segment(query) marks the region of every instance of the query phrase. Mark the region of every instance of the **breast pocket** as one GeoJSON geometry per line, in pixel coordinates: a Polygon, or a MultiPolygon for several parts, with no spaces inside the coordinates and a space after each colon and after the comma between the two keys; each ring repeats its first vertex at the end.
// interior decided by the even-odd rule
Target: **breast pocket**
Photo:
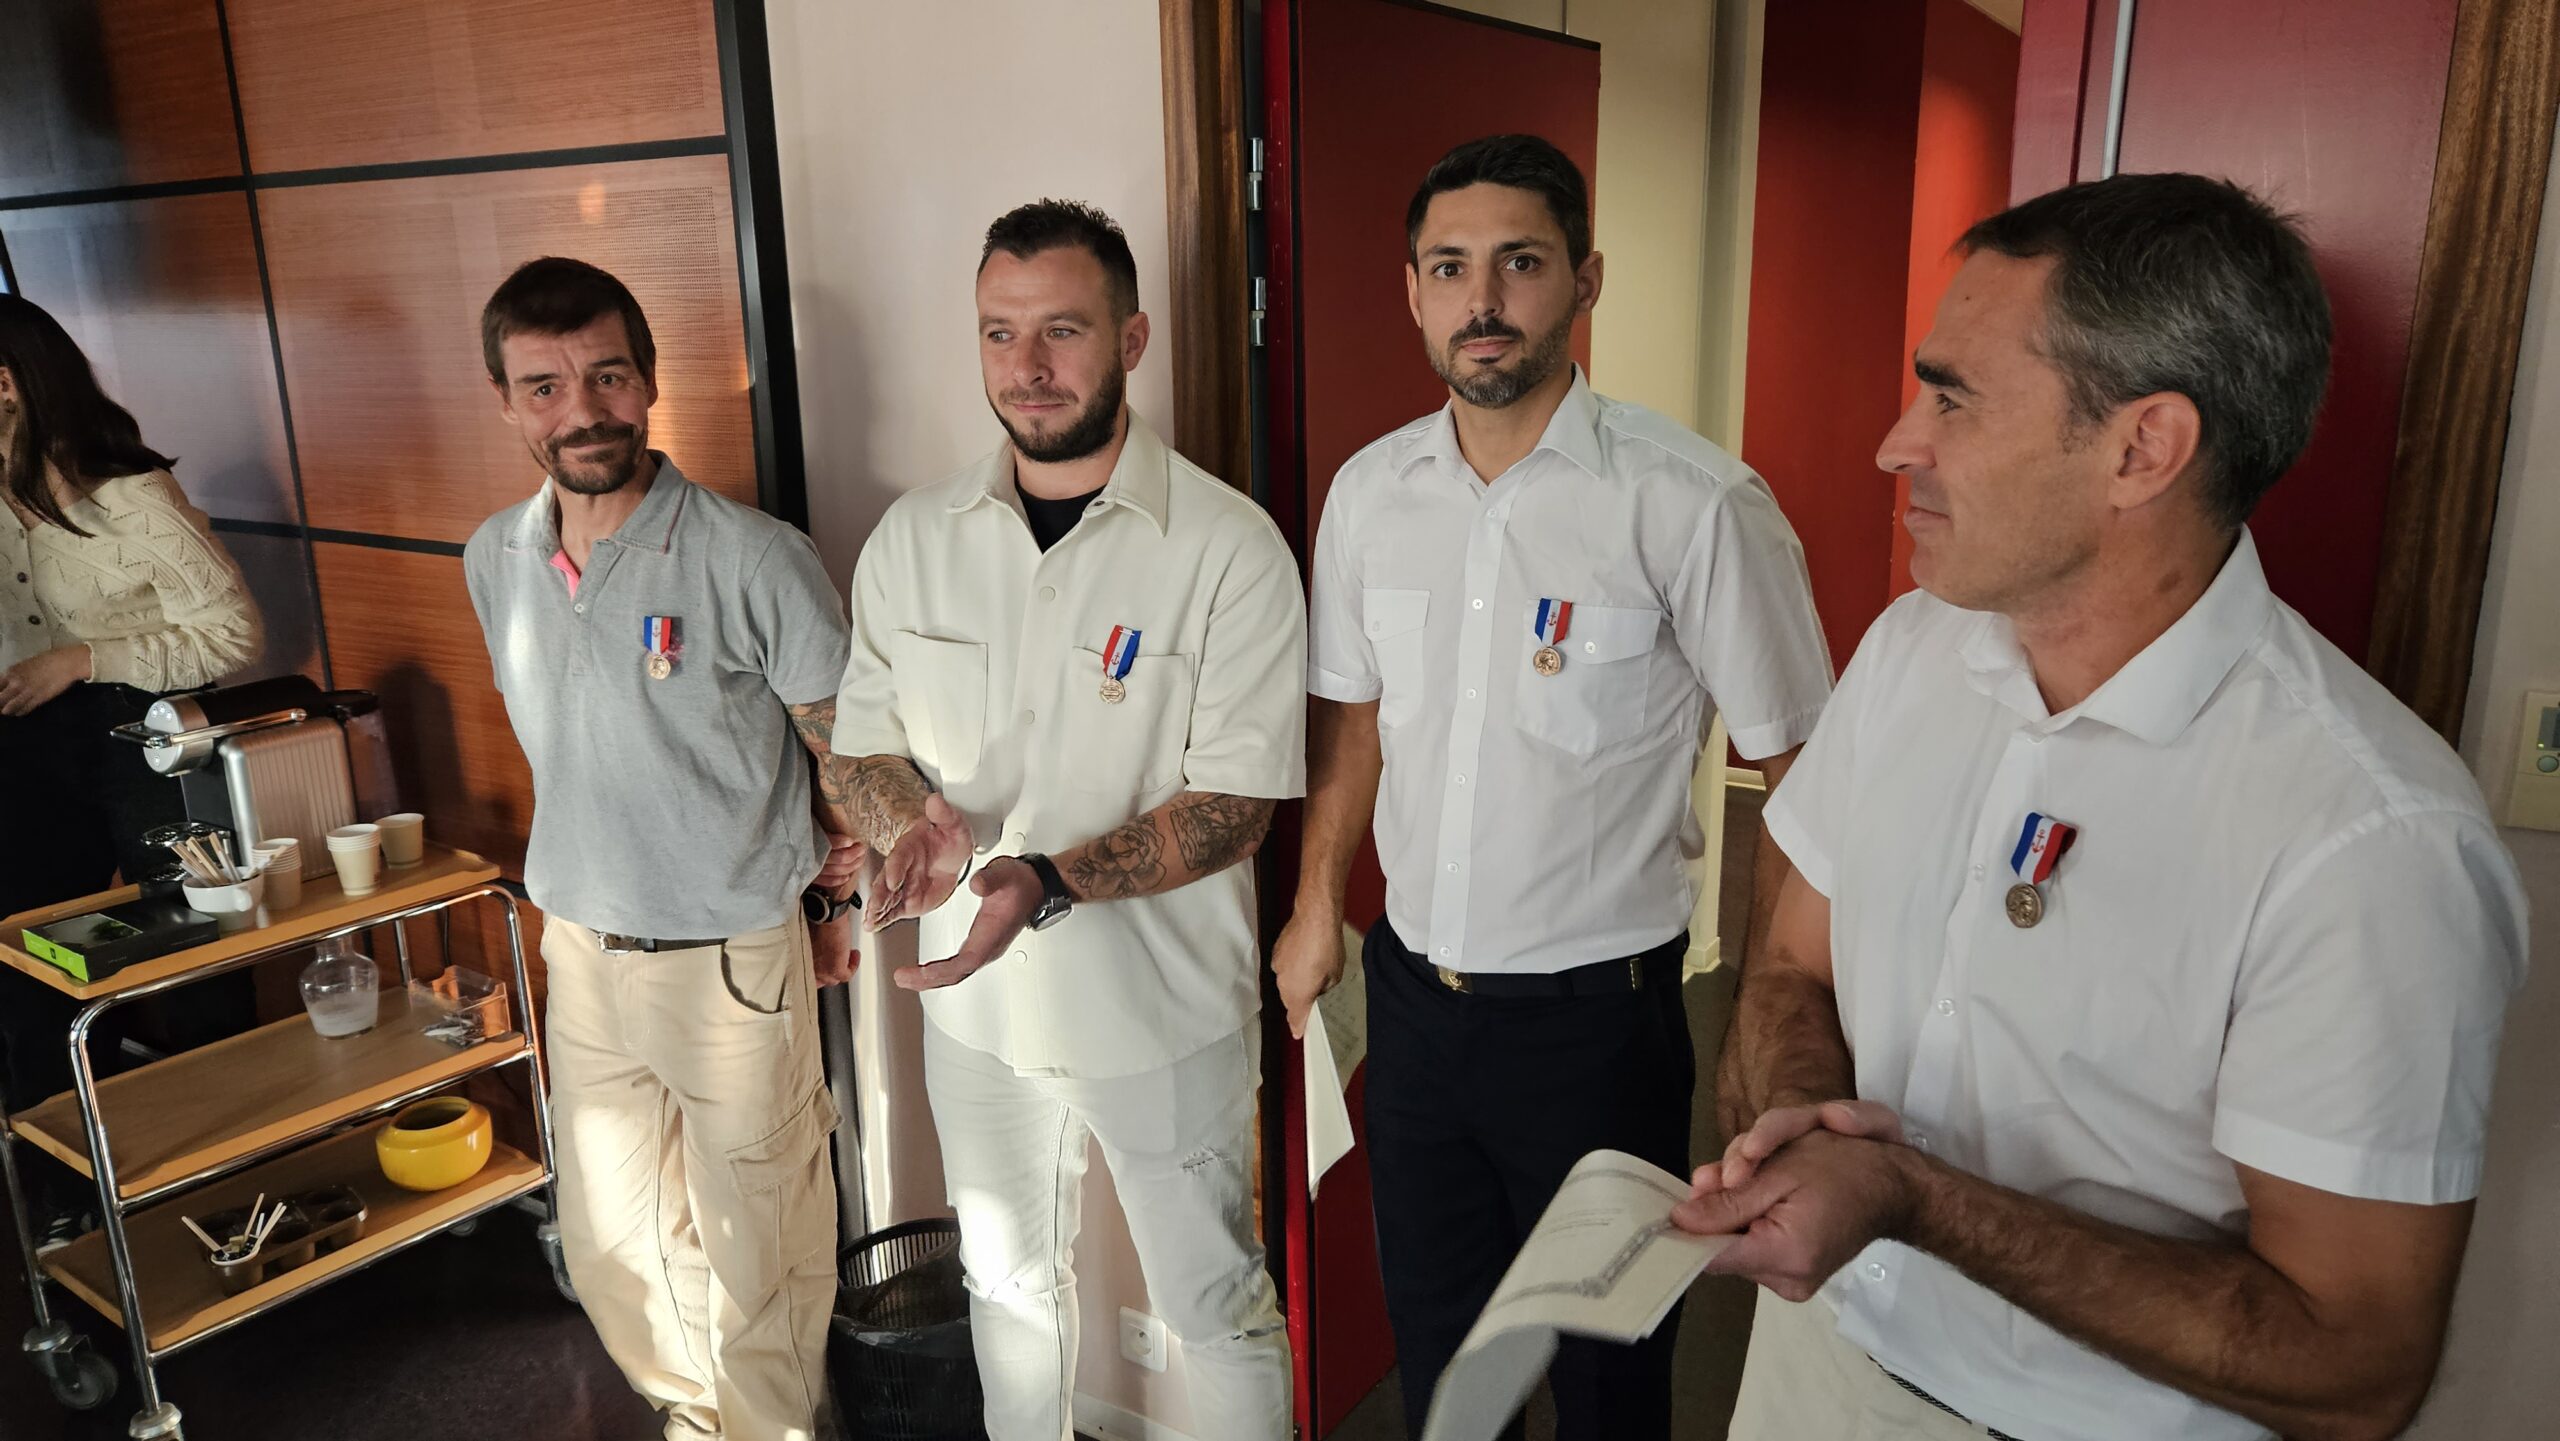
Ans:
{"type": "Polygon", "coordinates": [[[1525,733],[1576,755],[1586,755],[1642,734],[1648,718],[1650,659],[1662,617],[1655,609],[1576,604],[1571,610],[1567,637],[1556,647],[1562,662],[1551,675],[1538,670],[1535,659],[1546,643],[1537,636],[1533,601],[1514,630],[1520,676],[1516,686],[1518,723],[1525,733]]]}
{"type": "Polygon", "coordinates": [[[979,643],[946,639],[902,631],[893,633],[890,657],[895,688],[914,758],[945,783],[973,775],[982,757],[986,703],[986,647],[979,643]]]}
{"type": "Polygon", "coordinates": [[[1068,771],[1076,790],[1154,805],[1181,779],[1194,691],[1194,657],[1182,654],[1139,655],[1121,682],[1121,701],[1104,700],[1102,654],[1086,648],[1070,648],[1061,725],[1068,771]]]}
{"type": "Polygon", "coordinates": [[[1424,675],[1424,632],[1430,594],[1427,590],[1367,588],[1362,592],[1364,628],[1382,684],[1378,723],[1391,728],[1412,719],[1421,706],[1424,675]]]}

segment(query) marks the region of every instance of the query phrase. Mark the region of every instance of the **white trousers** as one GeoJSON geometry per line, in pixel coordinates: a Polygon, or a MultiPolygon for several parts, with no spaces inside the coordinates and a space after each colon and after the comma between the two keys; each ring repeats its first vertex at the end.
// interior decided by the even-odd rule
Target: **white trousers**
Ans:
{"type": "Polygon", "coordinates": [[[607,1351],[639,1393],[666,1414],[667,1437],[762,1441],[811,1441],[823,1393],[826,1328],[835,1290],[836,1200],[827,1142],[837,1117],[823,1083],[807,928],[797,920],[714,947],[657,954],[603,952],[593,931],[550,915],[541,948],[549,969],[548,1049],[565,1257],[572,1282],[607,1351]]]}
{"type": "Polygon", "coordinates": [[[1258,1022],[1164,1069],[1104,1080],[1025,1076],[926,1022],[925,1070],[969,1285],[974,1343],[986,1396],[986,1428],[993,1441],[1069,1441],[1079,1337],[1072,1255],[1089,1136],[1099,1141],[1131,1230],[1153,1306],[1179,1343],[1190,1381],[1195,1433],[1206,1441],[1286,1441],[1293,1423],[1290,1345],[1257,1237],[1251,1179],[1259,1066],[1258,1022]]]}
{"type": "Polygon", "coordinates": [[[1991,1433],[1941,1409],[1898,1386],[1864,1351],[1839,1336],[1835,1312],[1821,1299],[1793,1304],[1762,1288],[1758,1295],[1746,1364],[1727,1441],[1979,1441],[1991,1433]]]}

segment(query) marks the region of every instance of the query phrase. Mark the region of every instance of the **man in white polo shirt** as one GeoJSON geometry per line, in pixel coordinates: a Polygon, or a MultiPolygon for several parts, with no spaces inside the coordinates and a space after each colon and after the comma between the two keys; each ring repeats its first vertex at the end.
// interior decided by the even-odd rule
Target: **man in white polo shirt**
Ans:
{"type": "Polygon", "coordinates": [[[1875,623],[1767,820],[1791,862],[1767,945],[1748,958],[1724,1089],[1752,1126],[1679,1213],[1693,1230],[1744,1233],[1713,1264],[1765,1285],[1733,1437],[2009,1435],[2047,1441],[2397,1435],[2430,1387],[2469,1224],[2504,1008],[2525,964],[2519,881],[2469,775],[2446,744],[2270,592],[2244,520],[2309,438],[2328,374],[2330,311],[2301,237],[2244,190],[2189,174],[2122,176],[2049,194],[1980,224],[1914,363],[1921,393],[1884,443],[1879,464],[1910,479],[1915,592],[1875,623]]]}
{"type": "Polygon", "coordinates": [[[927,1080],[970,1288],[973,1330],[993,1441],[1067,1441],[1079,1338],[1070,1260],[1089,1136],[1101,1142],[1155,1305],[1183,1346],[1199,1437],[1279,1441],[1291,1430],[1291,1355],[1255,1228],[1252,1164],[1258,1061],[1257,943],[1250,867],[1278,800],[1301,795],[1305,632],[1298,569],[1276,527],[1249,499],[1173,454],[1122,398],[1149,339],[1132,256],[1118,227],[1088,206],[1045,200],[1004,215],[989,229],[975,289],[985,390],[1010,442],[968,469],[899,500],[866,544],[852,583],[853,641],[833,731],[837,754],[861,758],[852,791],[859,830],[887,861],[872,904],[875,927],[921,914],[921,963],[895,979],[925,993],[927,1080]]]}
{"type": "MultiPolygon", "coordinates": [[[[1363,948],[1370,1021],[1366,1121],[1383,1279],[1410,1428],[1419,1433],[1439,1375],[1573,1163],[1603,1146],[1686,1170],[1695,1064],[1680,983],[1693,891],[1686,865],[1703,843],[1690,788],[1710,703],[1722,709],[1737,749],[1781,774],[1828,696],[1829,668],[1799,545],[1763,481],[1738,460],[1656,413],[1597,395],[1566,355],[1573,325],[1599,298],[1602,258],[1590,250],[1588,189],[1571,159],[1535,136],[1498,136],[1459,147],[1430,170],[1408,209],[1411,308],[1450,404],[1371,445],[1343,466],[1327,499],[1313,562],[1311,779],[1299,897],[1273,958],[1294,1025],[1344,970],[1345,879],[1373,810],[1389,905],[1363,948]]],[[[1561,1441],[1659,1441],[1668,1434],[1674,1316],[1640,1347],[1566,1340],[1550,1371],[1561,1441]]]]}

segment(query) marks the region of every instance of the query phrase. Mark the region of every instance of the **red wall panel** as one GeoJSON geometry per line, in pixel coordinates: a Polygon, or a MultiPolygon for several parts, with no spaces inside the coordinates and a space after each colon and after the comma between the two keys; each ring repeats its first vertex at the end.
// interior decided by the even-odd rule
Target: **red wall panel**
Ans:
{"type": "Polygon", "coordinates": [[[1812,586],[1836,665],[1843,665],[1887,599],[1895,496],[1873,457],[1900,410],[1914,186],[1926,13],[1923,3],[1845,5],[1800,2],[1769,6],[1766,23],[1743,434],[1744,458],[1767,479],[1805,547],[1812,586]]]}
{"type": "MultiPolygon", "coordinates": [[[[2021,86],[2021,38],[1963,0],[1928,0],[1917,129],[1904,352],[1906,359],[1928,333],[1944,289],[1963,262],[1953,247],[1967,229],[2008,204],[2018,90],[2021,86]]],[[[1891,527],[1891,595],[1910,590],[1910,534],[1898,523],[1891,527]]],[[[1901,404],[1906,409],[1918,392],[1908,364],[1902,369],[1901,404]]],[[[1908,504],[1908,484],[1895,478],[1896,515],[1908,504]]]]}

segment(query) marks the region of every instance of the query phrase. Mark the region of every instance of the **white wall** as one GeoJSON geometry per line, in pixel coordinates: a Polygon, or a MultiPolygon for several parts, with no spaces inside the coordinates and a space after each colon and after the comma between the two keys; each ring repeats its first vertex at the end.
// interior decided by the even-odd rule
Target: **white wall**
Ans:
{"type": "MultiPolygon", "coordinates": [[[[977,371],[972,279],[985,226],[1012,205],[1051,195],[1100,205],[1126,229],[1139,266],[1142,304],[1158,317],[1158,342],[1131,381],[1130,402],[1162,430],[1171,427],[1170,355],[1164,347],[1168,224],[1157,5],[1151,0],[1084,0],[1066,5],[1018,0],[773,0],[768,8],[813,534],[833,576],[844,585],[861,544],[892,499],[960,467],[1000,442],[977,371]]],[[[908,958],[893,948],[868,956],[858,986],[856,1029],[875,1225],[946,1211],[919,1066],[915,998],[885,985],[889,965],[908,958]]],[[[1188,1425],[1179,1357],[1162,1377],[1122,1362],[1116,1349],[1117,1308],[1148,1304],[1099,1155],[1089,1173],[1078,1278],[1085,1321],[1080,1390],[1176,1429],[1188,1425]]]]}
{"type": "MultiPolygon", "coordinates": [[[[2503,833],[2524,875],[2532,912],[2532,972],[2509,1013],[2494,1104],[2490,1156],[2444,1367],[2433,1399],[2410,1435],[2430,1441],[2550,1435],[2560,1414],[2560,1368],[2551,1364],[2560,1326],[2560,1128],[2553,1123],[2553,1099],[2560,1094],[2560,834],[2509,829],[2503,833]]],[[[2503,810],[2526,690],[2560,688],[2560,514],[2560,166],[2546,194],[2535,279],[2529,305],[2462,746],[2496,813],[2503,810]]]]}

